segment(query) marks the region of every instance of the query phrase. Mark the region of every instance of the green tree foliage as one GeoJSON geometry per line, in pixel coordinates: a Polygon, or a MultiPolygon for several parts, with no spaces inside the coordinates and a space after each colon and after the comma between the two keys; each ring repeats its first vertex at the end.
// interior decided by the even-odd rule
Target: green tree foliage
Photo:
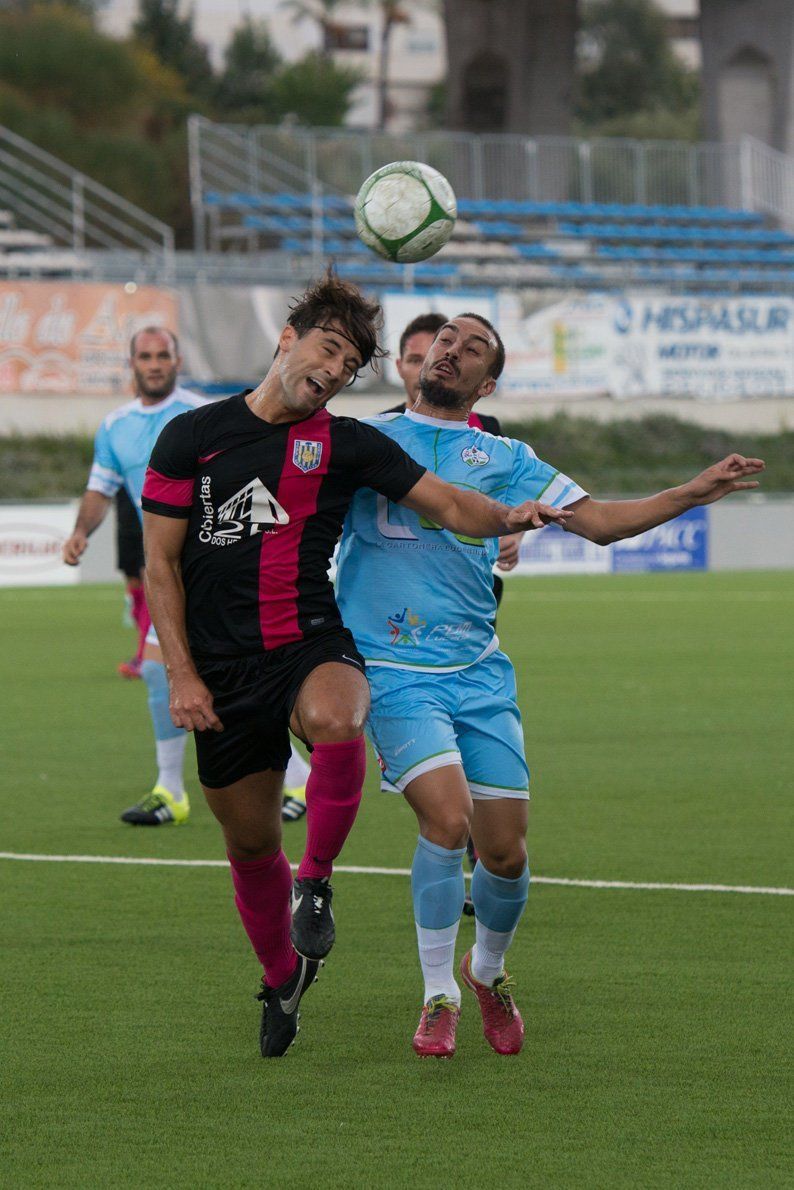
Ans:
{"type": "Polygon", "coordinates": [[[360,75],[314,53],[296,64],[283,65],[263,25],[248,20],[238,29],[229,46],[223,71],[216,78],[204,48],[193,36],[192,17],[179,17],[175,0],[141,0],[135,39],[121,40],[104,35],[75,3],[5,4],[0,0],[0,122],[173,226],[180,244],[192,242],[187,173],[186,118],[197,109],[223,120],[277,122],[290,115],[302,123],[340,124],[344,119],[360,75]]]}
{"type": "Polygon", "coordinates": [[[592,0],[583,6],[580,63],[580,94],[578,116],[583,129],[610,135],[696,137],[699,131],[697,110],[699,91],[697,75],[678,60],[668,39],[665,16],[651,0],[592,0]]]}
{"type": "Polygon", "coordinates": [[[273,97],[275,108],[282,116],[294,116],[301,124],[322,126],[333,126],[342,124],[351,104],[352,92],[360,82],[362,77],[359,71],[351,67],[339,67],[318,53],[310,53],[298,62],[284,65],[273,82],[273,97]]]}
{"type": "Polygon", "coordinates": [[[274,79],[282,65],[282,59],[272,42],[266,23],[247,18],[234,32],[225,52],[224,68],[217,83],[215,101],[217,110],[237,120],[256,120],[264,122],[274,117],[275,107],[273,93],[274,79]]]}
{"type": "Polygon", "coordinates": [[[185,17],[179,15],[178,0],[139,0],[139,14],[133,26],[134,38],[151,51],[161,63],[170,68],[183,78],[188,91],[196,97],[209,97],[214,87],[214,75],[207,48],[194,34],[192,8],[185,17]]]}
{"type": "Polygon", "coordinates": [[[181,178],[182,130],[190,104],[181,80],[140,46],[107,37],[94,28],[89,19],[65,5],[38,5],[30,13],[0,12],[0,122],[78,169],[95,178],[157,216],[178,225],[180,208],[174,201],[176,185],[181,178]]]}

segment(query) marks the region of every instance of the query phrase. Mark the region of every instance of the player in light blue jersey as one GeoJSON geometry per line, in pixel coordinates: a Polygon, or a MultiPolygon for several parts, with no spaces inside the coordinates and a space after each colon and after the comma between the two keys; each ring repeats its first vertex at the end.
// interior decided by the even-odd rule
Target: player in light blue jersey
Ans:
{"type": "MultiPolygon", "coordinates": [[[[368,731],[382,767],[384,788],[401,792],[417,814],[420,833],[412,869],[413,902],[424,983],[424,1006],[413,1044],[420,1056],[452,1056],[461,995],[454,976],[454,948],[464,896],[463,859],[469,831],[480,855],[470,885],[476,923],[476,943],[460,964],[462,980],[478,998],[486,1038],[496,1053],[515,1054],[522,1048],[524,1030],[503,962],[527,900],[529,881],[526,841],[529,780],[513,668],[497,642],[491,569],[499,548],[496,539],[480,540],[443,530],[407,507],[393,504],[368,489],[357,492],[345,523],[337,576],[339,609],[366,660],[372,698],[368,731]]],[[[569,513],[563,528],[600,544],[628,537],[671,519],[687,509],[756,484],[740,482],[763,468],[763,462],[732,455],[683,486],[637,501],[593,501],[574,481],[539,459],[528,446],[466,425],[475,401],[492,393],[504,363],[504,348],[494,327],[479,315],[463,314],[441,327],[421,368],[419,401],[405,414],[385,414],[370,421],[421,463],[458,488],[477,490],[507,504],[533,499],[569,513]]]]}
{"type": "MultiPolygon", "coordinates": [[[[64,546],[64,562],[76,566],[88,545],[88,538],[103,521],[119,488],[124,487],[141,518],[141,493],[150,453],[164,425],[180,414],[206,403],[205,399],[177,386],[177,376],[181,363],[176,336],[164,327],[146,327],[134,334],[130,347],[130,361],[136,385],[136,398],[106,416],[96,433],[94,458],[86,490],[80,504],[73,533],[64,546]]],[[[183,760],[187,734],[171,723],[167,679],[156,637],[151,629],[143,653],[141,675],[146,683],[156,745],[157,777],[152,792],[121,815],[123,821],[139,826],[184,822],[189,814],[189,804],[183,781],[183,760]]]]}

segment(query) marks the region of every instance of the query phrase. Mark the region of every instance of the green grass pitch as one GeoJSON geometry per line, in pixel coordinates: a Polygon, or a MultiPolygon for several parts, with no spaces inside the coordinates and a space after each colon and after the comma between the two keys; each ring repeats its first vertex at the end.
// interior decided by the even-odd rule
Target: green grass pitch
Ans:
{"type": "MultiPolygon", "coordinates": [[[[107,1187],[408,1187],[413,1190],[479,1187],[781,1187],[791,1184],[786,1141],[792,899],[784,896],[594,889],[536,884],[509,961],[528,1029],[521,1057],[500,1059],[485,1046],[474,1000],[466,998],[453,1062],[418,1061],[409,1047],[421,1000],[408,883],[403,876],[337,875],[338,942],[319,984],[306,997],[299,1043],[282,1062],[258,1057],[257,967],[234,912],[229,877],[223,869],[0,861],[2,976],[2,1181],[7,1186],[107,1187]]],[[[529,857],[537,876],[791,887],[791,693],[794,574],[735,574],[510,580],[499,622],[501,641],[516,663],[533,781],[529,857]]],[[[144,689],[117,679],[114,665],[132,650],[118,587],[0,592],[4,741],[0,849],[16,852],[220,859],[221,839],[192,779],[193,814],[186,827],[135,831],[116,819],[153,781],[144,689]]],[[[379,795],[370,770],[367,795],[343,862],[401,868],[409,867],[415,836],[413,818],[401,800],[379,795]]],[[[303,826],[284,829],[291,859],[302,851],[303,826]]],[[[474,932],[464,918],[459,953],[474,932]]]]}

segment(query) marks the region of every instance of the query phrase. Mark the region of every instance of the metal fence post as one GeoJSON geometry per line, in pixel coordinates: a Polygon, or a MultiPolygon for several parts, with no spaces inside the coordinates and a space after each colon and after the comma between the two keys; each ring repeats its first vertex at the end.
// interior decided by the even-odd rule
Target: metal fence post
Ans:
{"type": "Polygon", "coordinates": [[[539,197],[538,172],[538,147],[537,140],[527,138],[524,143],[525,148],[527,171],[527,196],[530,201],[538,201],[539,197]]]}
{"type": "Polygon", "coordinates": [[[190,193],[193,216],[194,250],[201,255],[205,251],[206,243],[205,212],[203,200],[201,169],[200,117],[191,114],[188,121],[188,136],[190,193]]]}
{"type": "Polygon", "coordinates": [[[644,206],[647,202],[647,147],[641,142],[634,142],[635,168],[635,187],[634,202],[644,206]]]}
{"type": "Polygon", "coordinates": [[[753,143],[748,136],[742,136],[739,147],[739,176],[741,205],[744,210],[755,210],[755,193],[753,171],[753,143]]]}
{"type": "Polygon", "coordinates": [[[590,142],[579,140],[578,145],[578,158],[580,174],[580,187],[581,201],[585,203],[591,203],[593,199],[592,156],[592,147],[590,142]]]}
{"type": "Polygon", "coordinates": [[[72,177],[72,245],[74,249],[85,249],[85,209],[84,176],[80,173],[75,173],[72,177]]]}

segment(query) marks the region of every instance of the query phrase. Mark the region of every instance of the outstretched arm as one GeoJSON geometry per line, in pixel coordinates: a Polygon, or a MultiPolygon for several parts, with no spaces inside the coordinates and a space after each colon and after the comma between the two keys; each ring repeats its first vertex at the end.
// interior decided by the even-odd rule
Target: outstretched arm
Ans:
{"type": "Polygon", "coordinates": [[[427,471],[400,502],[452,532],[480,538],[497,537],[542,527],[552,522],[563,524],[574,516],[571,512],[529,500],[513,509],[476,491],[462,490],[442,480],[432,472],[427,471]]]}
{"type": "Polygon", "coordinates": [[[686,483],[641,500],[598,501],[587,498],[574,504],[575,516],[566,527],[570,531],[600,545],[631,537],[670,520],[691,508],[715,502],[734,492],[758,488],[758,482],[747,478],[760,473],[765,468],[762,460],[732,454],[686,483]]]}
{"type": "Polygon", "coordinates": [[[145,584],[147,602],[163,654],[170,684],[170,711],[174,724],[187,730],[224,730],[214,710],[212,695],[197,673],[189,650],[185,619],[185,598],[180,561],[188,524],[187,519],[163,516],[144,512],[145,584]]]}

